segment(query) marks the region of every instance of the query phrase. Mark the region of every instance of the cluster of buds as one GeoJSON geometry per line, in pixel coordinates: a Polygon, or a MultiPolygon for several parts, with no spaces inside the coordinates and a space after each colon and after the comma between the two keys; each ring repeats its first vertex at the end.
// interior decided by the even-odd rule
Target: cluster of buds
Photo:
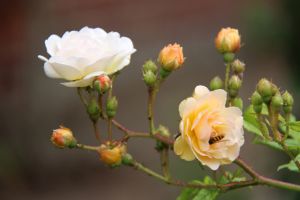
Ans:
{"type": "MultiPolygon", "coordinates": [[[[102,161],[106,164],[111,167],[116,167],[120,165],[121,165],[123,157],[126,155],[126,146],[122,143],[109,141],[104,144],[101,145],[98,151],[100,158],[101,162],[102,161]]],[[[126,156],[126,157],[128,161],[128,156],[126,156]]]]}
{"type": "Polygon", "coordinates": [[[215,39],[215,45],[218,51],[222,54],[223,54],[224,60],[227,63],[229,63],[233,61],[235,56],[235,53],[240,49],[241,45],[241,39],[238,31],[239,30],[228,27],[229,28],[222,28],[217,35],[217,36],[215,39]]]}
{"type": "Polygon", "coordinates": [[[73,135],[72,131],[68,128],[61,126],[57,129],[53,130],[52,135],[50,140],[56,147],[61,148],[72,148],[76,147],[77,143],[77,141],[73,135]]]}
{"type": "Polygon", "coordinates": [[[157,74],[158,68],[157,66],[153,61],[149,60],[148,61],[147,60],[143,66],[143,76],[144,82],[145,82],[147,86],[152,87],[154,86],[157,80],[157,74]]]}
{"type": "Polygon", "coordinates": [[[268,80],[264,78],[258,82],[256,89],[251,98],[251,102],[256,113],[260,113],[262,104],[265,103],[266,105],[270,105],[273,110],[274,111],[278,113],[282,108],[285,113],[291,113],[294,101],[292,95],[287,91],[284,92],[282,96],[277,86],[268,80]]]}
{"type": "MultiPolygon", "coordinates": [[[[179,44],[175,43],[174,45],[170,44],[162,49],[159,54],[157,61],[161,68],[160,67],[159,74],[161,79],[165,78],[173,71],[180,68],[183,64],[185,59],[183,55],[183,49],[179,44]]],[[[148,87],[154,87],[157,82],[158,78],[158,68],[156,64],[151,60],[147,60],[143,66],[143,77],[144,81],[148,87]]]]}

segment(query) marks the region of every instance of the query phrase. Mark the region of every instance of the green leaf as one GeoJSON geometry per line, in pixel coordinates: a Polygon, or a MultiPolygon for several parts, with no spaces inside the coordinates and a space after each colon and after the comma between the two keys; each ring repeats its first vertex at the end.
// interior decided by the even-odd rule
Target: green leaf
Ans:
{"type": "Polygon", "coordinates": [[[253,144],[262,144],[268,146],[277,150],[283,150],[283,149],[277,142],[273,141],[271,141],[263,139],[264,140],[256,138],[255,138],[253,142],[255,143],[253,144]]]}
{"type": "Polygon", "coordinates": [[[246,110],[244,114],[244,127],[246,130],[259,136],[262,137],[262,132],[260,130],[260,126],[255,113],[251,104],[246,110]]]}
{"type": "MultiPolygon", "coordinates": [[[[279,170],[287,168],[288,169],[291,171],[298,172],[300,172],[294,160],[291,160],[289,163],[285,164],[279,166],[277,170],[279,171],[279,170]]],[[[300,161],[300,154],[298,154],[298,155],[295,159],[296,161],[300,161]]]]}
{"type": "MultiPolygon", "coordinates": [[[[176,199],[177,200],[215,200],[219,194],[219,190],[217,189],[204,189],[188,188],[184,188],[181,193],[176,199]]],[[[207,176],[206,176],[202,182],[200,181],[192,181],[192,183],[203,183],[208,185],[211,184],[215,184],[214,180],[211,177],[207,176]]]]}
{"type": "Polygon", "coordinates": [[[294,122],[290,122],[289,125],[290,129],[291,129],[297,132],[300,132],[300,121],[296,121],[294,122]]]}

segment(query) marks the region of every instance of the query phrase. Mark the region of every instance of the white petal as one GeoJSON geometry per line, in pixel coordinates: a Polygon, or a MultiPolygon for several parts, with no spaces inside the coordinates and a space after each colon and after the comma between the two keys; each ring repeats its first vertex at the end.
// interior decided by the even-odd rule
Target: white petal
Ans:
{"type": "Polygon", "coordinates": [[[51,78],[61,78],[61,77],[53,68],[48,62],[45,62],[44,65],[44,70],[46,75],[51,78]]]}
{"type": "Polygon", "coordinates": [[[193,97],[197,99],[201,99],[200,98],[208,93],[209,93],[209,89],[207,87],[200,85],[196,86],[196,87],[194,91],[193,97]]]}
{"type": "Polygon", "coordinates": [[[47,48],[47,53],[52,56],[55,55],[56,51],[58,50],[57,48],[57,44],[60,42],[61,38],[59,36],[55,35],[51,35],[45,42],[46,50],[47,48]]]}
{"type": "Polygon", "coordinates": [[[61,77],[62,78],[68,80],[72,80],[81,79],[82,77],[82,72],[77,69],[71,66],[62,64],[60,63],[50,63],[53,68],[61,77]]]}
{"type": "Polygon", "coordinates": [[[61,83],[63,85],[69,87],[86,87],[91,85],[93,81],[93,78],[89,78],[91,79],[82,79],[77,81],[73,81],[61,83]]]}

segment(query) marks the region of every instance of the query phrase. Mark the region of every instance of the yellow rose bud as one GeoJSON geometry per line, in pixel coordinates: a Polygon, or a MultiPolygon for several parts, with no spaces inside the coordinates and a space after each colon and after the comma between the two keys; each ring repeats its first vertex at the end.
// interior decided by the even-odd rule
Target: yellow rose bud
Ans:
{"type": "Polygon", "coordinates": [[[233,53],[237,52],[240,48],[241,44],[240,40],[240,36],[238,30],[236,29],[231,28],[227,27],[229,28],[222,28],[215,39],[215,44],[218,51],[223,54],[226,53],[233,53]]]}
{"type": "Polygon", "coordinates": [[[179,68],[183,65],[185,58],[184,60],[183,52],[183,48],[178,44],[176,43],[172,45],[170,44],[162,49],[160,52],[158,59],[158,61],[161,65],[164,70],[171,71],[179,68]]]}
{"type": "Polygon", "coordinates": [[[197,86],[192,97],[190,97],[182,101],[179,106],[179,112],[181,117],[180,128],[181,135],[177,137],[174,146],[174,152],[183,159],[187,161],[191,161],[195,159],[199,160],[203,164],[214,170],[218,169],[220,165],[230,164],[238,157],[240,149],[244,142],[243,119],[241,110],[236,107],[226,107],[226,102],[227,94],[225,90],[219,89],[210,92],[205,86],[197,86]]]}
{"type": "Polygon", "coordinates": [[[64,147],[74,148],[76,146],[77,142],[73,135],[72,131],[68,128],[61,126],[59,127],[61,128],[53,130],[53,132],[51,138],[51,142],[56,146],[60,148],[66,148],[64,147]]]}
{"type": "Polygon", "coordinates": [[[110,166],[116,166],[120,165],[122,161],[122,157],[126,152],[126,148],[124,145],[120,144],[112,144],[108,143],[106,144],[102,144],[99,149],[98,151],[100,156],[100,160],[101,160],[106,164],[110,166]]]}

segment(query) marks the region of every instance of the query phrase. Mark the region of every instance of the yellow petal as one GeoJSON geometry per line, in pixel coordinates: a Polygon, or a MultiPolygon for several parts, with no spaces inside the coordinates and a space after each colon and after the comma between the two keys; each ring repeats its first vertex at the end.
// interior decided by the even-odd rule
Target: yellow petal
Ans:
{"type": "Polygon", "coordinates": [[[176,140],[174,144],[174,150],[175,154],[179,156],[183,159],[187,161],[191,161],[195,159],[195,157],[188,144],[180,135],[176,140]]]}

